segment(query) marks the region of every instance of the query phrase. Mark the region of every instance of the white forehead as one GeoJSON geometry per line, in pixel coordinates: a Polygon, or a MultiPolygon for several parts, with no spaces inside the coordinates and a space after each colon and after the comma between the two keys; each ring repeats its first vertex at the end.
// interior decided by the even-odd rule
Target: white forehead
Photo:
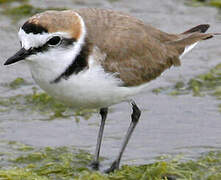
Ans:
{"type": "Polygon", "coordinates": [[[51,37],[56,36],[61,36],[66,38],[70,38],[70,35],[68,33],[64,32],[47,33],[37,34],[29,33],[27,34],[21,27],[18,33],[19,38],[21,42],[22,47],[26,49],[27,50],[34,47],[39,47],[46,43],[51,37]]]}

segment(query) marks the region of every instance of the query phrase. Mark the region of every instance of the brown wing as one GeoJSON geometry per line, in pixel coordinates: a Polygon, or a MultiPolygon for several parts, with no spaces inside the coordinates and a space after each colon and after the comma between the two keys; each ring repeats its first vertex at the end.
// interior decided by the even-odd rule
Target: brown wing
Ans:
{"type": "Polygon", "coordinates": [[[104,51],[109,53],[107,53],[107,57],[105,61],[103,61],[103,65],[106,71],[113,72],[117,72],[120,78],[122,79],[126,86],[134,86],[142,84],[156,78],[158,76],[166,69],[175,64],[179,64],[178,53],[176,49],[170,50],[165,45],[160,43],[158,40],[154,39],[143,32],[139,28],[135,31],[130,29],[131,30],[124,30],[124,34],[119,36],[115,35],[115,38],[107,38],[110,40],[112,39],[113,46],[111,52],[107,50],[104,51]]]}
{"type": "Polygon", "coordinates": [[[185,46],[181,46],[177,49],[175,45],[168,42],[170,42],[179,39],[179,35],[173,35],[165,33],[148,25],[146,25],[141,21],[125,14],[108,10],[92,9],[82,9],[77,11],[84,19],[87,29],[88,39],[102,51],[107,54],[105,61],[102,62],[102,65],[106,71],[116,73],[122,80],[126,86],[134,86],[142,84],[151,80],[158,76],[166,69],[174,65],[180,65],[179,55],[183,52],[185,46]]]}

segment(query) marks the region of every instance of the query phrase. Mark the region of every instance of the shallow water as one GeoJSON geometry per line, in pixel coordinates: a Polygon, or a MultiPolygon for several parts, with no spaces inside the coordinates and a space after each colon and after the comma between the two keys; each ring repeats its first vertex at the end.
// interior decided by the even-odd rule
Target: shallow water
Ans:
{"type": "MultiPolygon", "coordinates": [[[[171,69],[167,71],[158,79],[150,83],[149,87],[144,94],[136,96],[135,100],[142,110],[142,116],[123,157],[122,162],[130,164],[139,164],[152,162],[153,158],[163,154],[173,154],[182,153],[189,157],[196,157],[200,153],[221,147],[221,138],[220,134],[221,124],[221,115],[217,109],[218,100],[211,96],[199,97],[194,97],[191,95],[182,95],[174,97],[163,94],[154,95],[151,90],[157,87],[172,85],[179,81],[187,81],[196,75],[209,71],[212,67],[221,62],[220,51],[221,38],[218,37],[213,39],[200,43],[194,50],[183,58],[181,67],[171,69]]],[[[99,115],[95,114],[88,120],[82,120],[78,123],[72,118],[50,120],[45,116],[36,112],[31,113],[24,111],[13,110],[0,112],[0,139],[17,141],[38,147],[53,146],[68,146],[72,145],[87,150],[92,153],[94,152],[99,125],[99,115]]],[[[62,7],[71,8],[90,7],[109,8],[122,11],[127,12],[167,32],[181,32],[201,23],[208,23],[211,25],[210,32],[221,32],[221,25],[220,16],[216,8],[206,7],[191,7],[185,5],[185,1],[169,0],[156,3],[154,0],[144,1],[146,0],[130,1],[123,0],[115,1],[89,0],[79,1],[75,0],[37,1],[32,0],[31,4],[38,7],[62,7]]],[[[36,86],[32,79],[29,71],[25,64],[21,62],[11,66],[4,67],[3,62],[18,49],[19,45],[17,37],[17,31],[19,27],[26,19],[23,19],[16,23],[7,16],[1,15],[0,18],[0,83],[0,89],[1,97],[7,97],[18,94],[26,94],[30,93],[33,86],[36,86]],[[10,90],[3,85],[11,81],[20,76],[32,84],[18,89],[10,90]]],[[[122,103],[111,108],[105,128],[104,140],[102,146],[101,155],[109,159],[103,162],[106,166],[117,154],[123,137],[130,122],[130,115],[131,109],[128,104],[122,103]]],[[[5,7],[1,6],[1,10],[5,7]]]]}

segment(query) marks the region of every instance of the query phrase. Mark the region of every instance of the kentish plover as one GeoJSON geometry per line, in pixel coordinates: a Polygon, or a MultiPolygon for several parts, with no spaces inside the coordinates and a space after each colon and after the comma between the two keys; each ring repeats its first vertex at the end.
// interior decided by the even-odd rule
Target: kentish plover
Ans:
{"type": "Polygon", "coordinates": [[[132,120],[119,153],[115,160],[107,171],[108,172],[118,169],[121,158],[132,133],[139,119],[141,112],[136,104],[131,99],[134,95],[142,91],[147,86],[148,82],[156,78],[165,70],[171,67],[180,65],[180,57],[192,48],[197,42],[211,38],[214,34],[204,34],[210,25],[202,24],[180,34],[169,34],[161,31],[137,19],[126,14],[109,10],[97,9],[82,9],[78,10],[54,11],[47,11],[36,15],[28,19],[20,29],[18,34],[21,45],[21,49],[14,55],[5,62],[5,66],[24,59],[30,68],[33,77],[37,84],[50,95],[70,106],[78,108],[100,108],[101,123],[97,141],[95,156],[92,166],[95,170],[99,168],[99,155],[105,122],[109,106],[125,101],[130,101],[133,111],[131,117],[132,120]]]}

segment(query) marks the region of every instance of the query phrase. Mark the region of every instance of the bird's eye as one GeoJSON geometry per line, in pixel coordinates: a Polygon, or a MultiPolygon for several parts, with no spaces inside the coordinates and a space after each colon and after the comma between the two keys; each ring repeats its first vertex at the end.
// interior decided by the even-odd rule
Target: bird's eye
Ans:
{"type": "Polygon", "coordinates": [[[55,46],[59,44],[60,44],[61,40],[62,39],[58,36],[56,36],[52,37],[48,42],[48,45],[51,46],[55,46]]]}

